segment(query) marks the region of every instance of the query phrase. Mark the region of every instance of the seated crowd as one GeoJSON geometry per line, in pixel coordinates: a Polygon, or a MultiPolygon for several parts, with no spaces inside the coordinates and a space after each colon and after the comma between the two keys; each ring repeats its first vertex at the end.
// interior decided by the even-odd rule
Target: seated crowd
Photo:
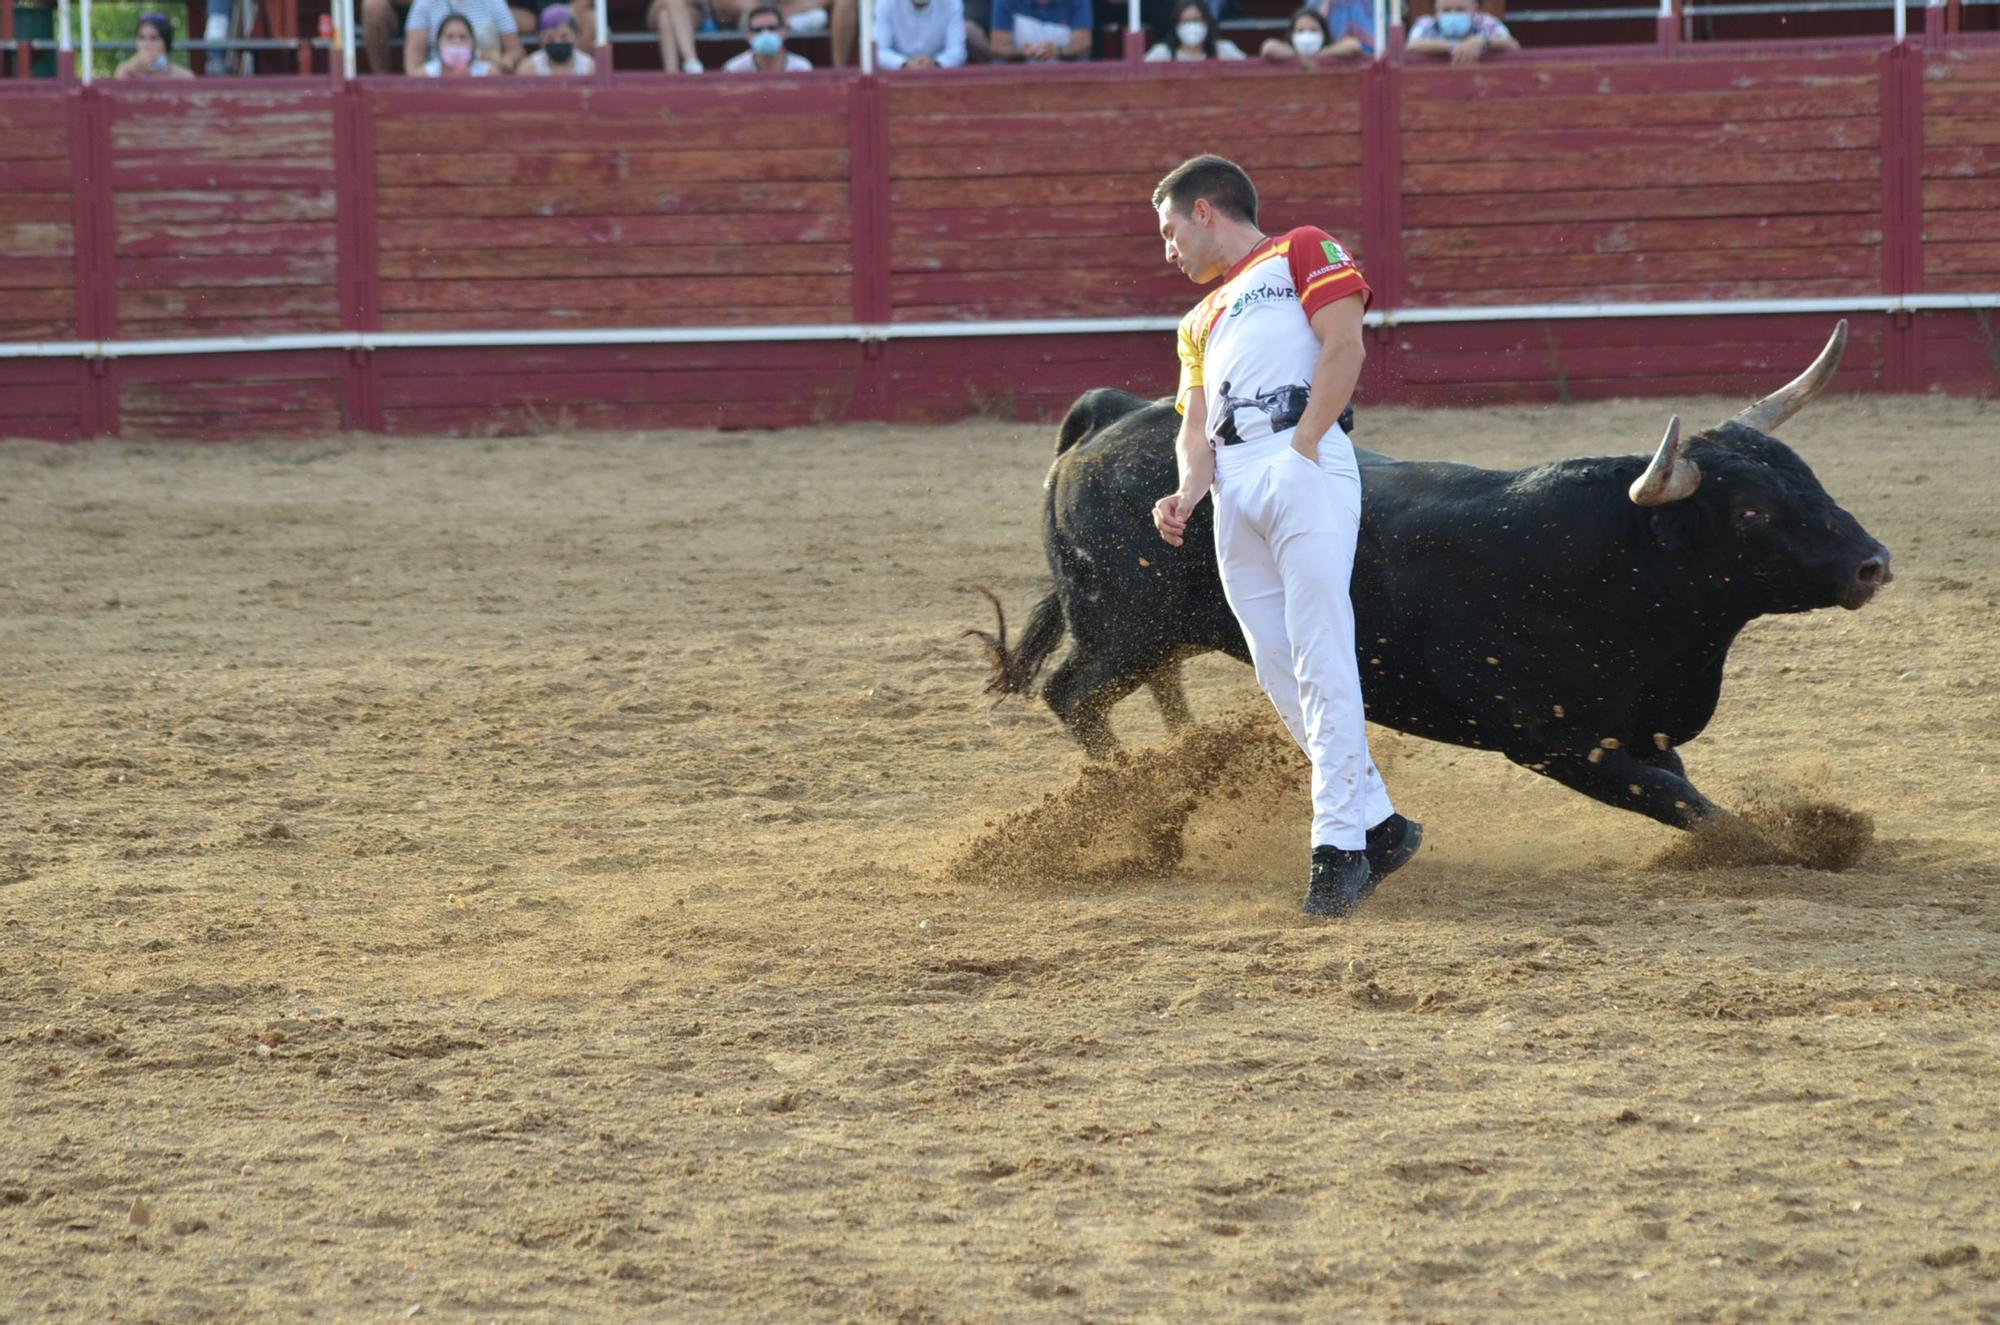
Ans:
{"type": "MultiPolygon", "coordinates": [[[[594,9],[553,0],[529,0],[535,11],[500,0],[360,0],[363,34],[370,70],[436,78],[591,75],[596,70],[594,9]],[[532,53],[521,38],[524,30],[537,34],[532,53]],[[391,56],[400,32],[401,59],[391,56]]],[[[877,0],[876,59],[884,70],[943,68],[997,61],[1042,62],[1091,58],[1097,3],[1117,8],[1114,0],[877,0]]],[[[799,72],[815,67],[786,43],[793,36],[826,34],[834,67],[853,64],[858,43],[858,0],[650,0],[647,23],[658,35],[663,69],[692,74],[706,71],[696,48],[697,33],[730,26],[744,33],[748,47],[719,66],[725,72],[799,72]]],[[[1258,53],[1264,60],[1311,69],[1375,57],[1373,0],[1309,0],[1291,16],[1282,35],[1264,39],[1258,53]]],[[[1406,50],[1413,57],[1435,56],[1460,66],[1521,47],[1502,22],[1479,9],[1477,0],[1435,0],[1435,12],[1418,18],[1408,31],[1406,50]]],[[[1231,0],[1146,0],[1147,27],[1168,34],[1144,53],[1148,62],[1245,60],[1245,50],[1219,33],[1231,0]]],[[[136,52],[115,70],[118,78],[191,78],[193,73],[170,60],[175,29],[165,14],[148,13],[136,23],[136,52]]]]}

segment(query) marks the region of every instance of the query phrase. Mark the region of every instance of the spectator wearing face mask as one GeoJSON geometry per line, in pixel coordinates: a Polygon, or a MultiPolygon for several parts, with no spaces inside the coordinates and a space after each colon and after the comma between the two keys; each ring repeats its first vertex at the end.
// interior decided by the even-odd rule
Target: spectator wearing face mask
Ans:
{"type": "Polygon", "coordinates": [[[960,67],[967,62],[967,38],[963,0],[880,0],[877,10],[877,63],[886,70],[960,67]]]}
{"type": "Polygon", "coordinates": [[[474,31],[471,22],[464,15],[453,12],[447,15],[437,26],[435,52],[421,69],[425,77],[436,78],[486,77],[495,73],[495,66],[476,55],[474,31]]]}
{"type": "MultiPolygon", "coordinates": [[[[515,15],[506,0],[413,0],[403,24],[403,65],[406,75],[422,74],[430,61],[437,34],[447,16],[456,14],[465,19],[475,34],[475,49],[480,59],[496,63],[502,70],[513,70],[525,56],[515,15]]],[[[378,73],[389,72],[389,52],[397,27],[397,9],[391,0],[362,0],[364,37],[372,70],[378,73]]]]}
{"type": "Polygon", "coordinates": [[[1093,13],[1092,0],[993,0],[990,44],[995,60],[1036,62],[1088,58],[1091,50],[1093,13]]]}
{"type": "Polygon", "coordinates": [[[135,36],[136,52],[119,64],[113,76],[120,79],[152,78],[189,79],[196,77],[191,71],[172,62],[170,57],[174,31],[172,21],[164,14],[150,13],[141,16],[136,27],[135,36]]]}
{"type": "Polygon", "coordinates": [[[760,4],[747,15],[746,28],[749,35],[749,49],[729,59],[723,66],[724,72],[809,72],[813,67],[807,59],[784,48],[789,26],[782,10],[774,4],[760,4]]]}
{"type": "Polygon", "coordinates": [[[1499,20],[1479,10],[1473,0],[1437,0],[1435,13],[1421,17],[1410,28],[1405,49],[1409,55],[1428,55],[1448,58],[1455,67],[1477,64],[1490,51],[1512,52],[1520,49],[1519,43],[1499,20]]]}
{"type": "Polygon", "coordinates": [[[1307,69],[1337,63],[1357,57],[1370,58],[1375,54],[1372,5],[1365,0],[1340,3],[1336,0],[1325,9],[1309,4],[1293,13],[1287,39],[1269,38],[1260,49],[1263,58],[1280,63],[1296,62],[1307,69]]]}
{"type": "Polygon", "coordinates": [[[540,47],[517,67],[517,74],[533,76],[570,75],[590,75],[594,73],[594,57],[577,49],[579,33],[574,12],[567,5],[555,4],[543,9],[539,17],[540,47]]]}
{"type": "Polygon", "coordinates": [[[1173,42],[1160,42],[1151,47],[1143,58],[1148,62],[1221,60],[1243,60],[1246,54],[1231,41],[1217,36],[1212,16],[1204,0],[1184,0],[1173,12],[1173,42]]]}

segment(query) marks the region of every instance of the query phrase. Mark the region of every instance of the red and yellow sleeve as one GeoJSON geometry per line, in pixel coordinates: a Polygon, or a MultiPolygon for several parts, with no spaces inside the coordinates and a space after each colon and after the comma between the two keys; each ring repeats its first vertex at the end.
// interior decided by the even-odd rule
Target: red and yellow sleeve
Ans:
{"type": "Polygon", "coordinates": [[[1202,310],[1199,306],[1180,321],[1177,332],[1177,351],[1180,367],[1179,383],[1175,398],[1175,408],[1178,413],[1185,415],[1189,396],[1203,385],[1200,332],[1197,323],[1202,310]]]}
{"type": "Polygon", "coordinates": [[[1364,310],[1372,301],[1372,292],[1349,253],[1338,241],[1317,228],[1303,227],[1289,233],[1288,255],[1293,279],[1306,315],[1309,320],[1322,308],[1358,293],[1362,296],[1364,310]]]}

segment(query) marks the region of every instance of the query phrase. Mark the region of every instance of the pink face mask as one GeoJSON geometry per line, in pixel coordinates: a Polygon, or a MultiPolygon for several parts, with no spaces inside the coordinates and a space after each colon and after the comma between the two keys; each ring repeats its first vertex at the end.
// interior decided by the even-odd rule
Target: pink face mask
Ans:
{"type": "Polygon", "coordinates": [[[439,54],[442,63],[453,68],[468,68],[474,56],[471,46],[451,45],[440,47],[439,54]]]}

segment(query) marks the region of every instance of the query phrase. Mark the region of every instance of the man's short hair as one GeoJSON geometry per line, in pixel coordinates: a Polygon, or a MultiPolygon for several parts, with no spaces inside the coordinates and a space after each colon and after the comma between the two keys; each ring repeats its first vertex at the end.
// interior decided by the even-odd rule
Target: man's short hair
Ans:
{"type": "Polygon", "coordinates": [[[1156,210],[1166,202],[1174,212],[1189,214],[1195,200],[1206,199],[1223,215],[1254,225],[1257,221],[1258,201],[1256,191],[1247,173],[1233,162],[1215,154],[1203,154],[1183,162],[1161,179],[1152,196],[1152,205],[1156,210]]]}
{"type": "Polygon", "coordinates": [[[746,13],[743,21],[746,28],[761,14],[769,14],[777,18],[782,26],[789,27],[784,11],[776,4],[763,3],[755,6],[746,13]]]}

